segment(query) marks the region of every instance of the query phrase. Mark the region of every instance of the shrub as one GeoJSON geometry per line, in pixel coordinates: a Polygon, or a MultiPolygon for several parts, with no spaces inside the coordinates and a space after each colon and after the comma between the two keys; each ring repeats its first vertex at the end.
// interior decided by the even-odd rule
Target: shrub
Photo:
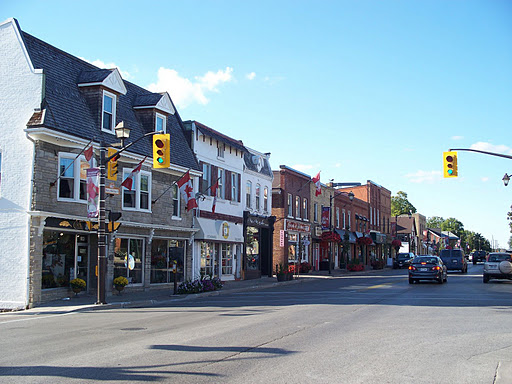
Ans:
{"type": "Polygon", "coordinates": [[[116,286],[125,286],[129,284],[128,279],[122,276],[118,276],[113,280],[113,284],[116,286]]]}
{"type": "Polygon", "coordinates": [[[77,278],[74,279],[70,281],[70,286],[74,289],[80,289],[82,290],[86,288],[86,283],[83,279],[77,278]]]}
{"type": "Polygon", "coordinates": [[[219,278],[212,278],[203,276],[199,279],[193,280],[189,280],[180,284],[178,287],[177,292],[179,294],[191,294],[212,291],[221,289],[223,285],[219,278]]]}

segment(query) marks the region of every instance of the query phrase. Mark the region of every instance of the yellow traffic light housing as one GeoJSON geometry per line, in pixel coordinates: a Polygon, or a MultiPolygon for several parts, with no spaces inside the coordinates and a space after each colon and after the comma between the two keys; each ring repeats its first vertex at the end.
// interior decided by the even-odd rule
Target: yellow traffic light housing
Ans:
{"type": "Polygon", "coordinates": [[[168,168],[170,165],[170,134],[154,134],[153,137],[153,168],[168,168]]]}
{"type": "MultiPolygon", "coordinates": [[[[114,181],[118,180],[117,179],[118,168],[118,164],[117,162],[120,156],[121,155],[118,155],[113,157],[108,161],[107,168],[107,179],[114,181]]],[[[108,157],[112,156],[118,152],[115,148],[108,148],[108,157]]]]}
{"type": "Polygon", "coordinates": [[[444,177],[446,178],[457,177],[458,175],[457,156],[457,152],[453,151],[449,151],[447,152],[443,152],[443,161],[444,177]]]}

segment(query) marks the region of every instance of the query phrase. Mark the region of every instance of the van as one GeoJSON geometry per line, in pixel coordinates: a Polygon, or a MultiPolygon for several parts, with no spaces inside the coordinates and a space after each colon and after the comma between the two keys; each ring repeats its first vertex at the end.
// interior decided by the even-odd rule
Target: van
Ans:
{"type": "Polygon", "coordinates": [[[467,273],[468,265],[464,253],[461,249],[443,249],[440,253],[440,257],[447,268],[447,270],[459,270],[463,273],[467,273]]]}

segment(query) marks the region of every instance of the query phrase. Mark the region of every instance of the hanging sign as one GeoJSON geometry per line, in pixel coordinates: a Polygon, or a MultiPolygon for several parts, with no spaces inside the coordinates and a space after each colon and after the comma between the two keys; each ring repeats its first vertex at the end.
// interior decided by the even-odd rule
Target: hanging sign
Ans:
{"type": "Polygon", "coordinates": [[[98,217],[99,213],[99,168],[90,168],[86,170],[87,184],[87,217],[89,218],[98,217]]]}

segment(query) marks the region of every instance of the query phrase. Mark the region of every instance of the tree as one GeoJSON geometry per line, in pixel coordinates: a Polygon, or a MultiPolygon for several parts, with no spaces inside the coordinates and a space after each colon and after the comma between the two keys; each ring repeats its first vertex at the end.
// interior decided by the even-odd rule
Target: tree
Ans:
{"type": "Polygon", "coordinates": [[[433,216],[433,217],[428,218],[426,224],[428,229],[429,228],[441,228],[442,223],[446,220],[445,219],[441,217],[437,216],[433,216]]]}
{"type": "Polygon", "coordinates": [[[408,201],[407,197],[407,193],[402,191],[398,191],[396,195],[391,197],[391,216],[397,216],[403,214],[416,213],[417,211],[415,207],[408,201]]]}
{"type": "Polygon", "coordinates": [[[509,249],[512,249],[512,236],[511,236],[508,241],[508,245],[509,249]]]}
{"type": "Polygon", "coordinates": [[[454,218],[447,218],[441,225],[441,230],[444,231],[448,231],[454,234],[460,238],[463,234],[464,229],[464,225],[461,222],[454,218]]]}

